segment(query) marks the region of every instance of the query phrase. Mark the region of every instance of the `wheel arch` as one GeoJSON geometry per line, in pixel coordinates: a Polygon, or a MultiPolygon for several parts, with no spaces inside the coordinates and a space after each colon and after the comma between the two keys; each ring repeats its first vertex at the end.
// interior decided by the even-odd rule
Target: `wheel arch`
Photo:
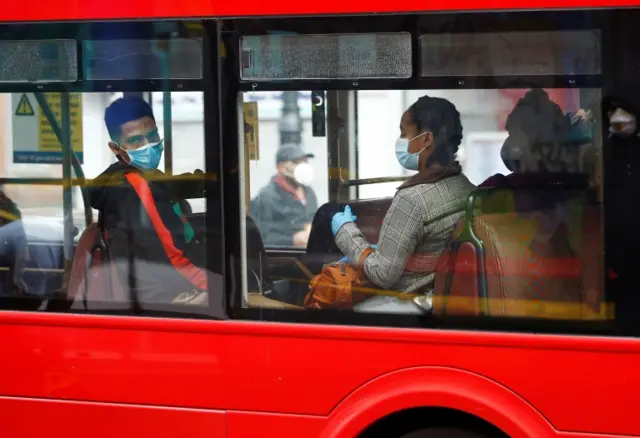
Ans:
{"type": "Polygon", "coordinates": [[[359,435],[375,424],[394,415],[414,409],[445,409],[478,418],[513,438],[527,438],[533,436],[540,438],[556,436],[554,428],[537,410],[513,391],[497,382],[480,375],[465,370],[443,367],[416,367],[394,371],[376,378],[364,384],[345,397],[330,413],[321,438],[351,438],[359,435]]]}

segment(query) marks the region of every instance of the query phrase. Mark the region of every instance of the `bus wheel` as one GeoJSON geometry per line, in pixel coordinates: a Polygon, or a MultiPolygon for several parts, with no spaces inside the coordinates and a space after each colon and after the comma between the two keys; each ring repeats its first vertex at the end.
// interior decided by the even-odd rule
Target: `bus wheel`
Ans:
{"type": "Polygon", "coordinates": [[[401,436],[400,438],[489,438],[484,434],[466,430],[451,428],[442,428],[438,427],[436,428],[429,428],[417,430],[401,436]]]}

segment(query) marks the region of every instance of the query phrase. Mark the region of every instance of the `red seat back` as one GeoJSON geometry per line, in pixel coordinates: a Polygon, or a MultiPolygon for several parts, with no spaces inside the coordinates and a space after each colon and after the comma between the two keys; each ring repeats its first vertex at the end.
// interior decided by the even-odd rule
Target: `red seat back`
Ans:
{"type": "Polygon", "coordinates": [[[125,299],[124,292],[119,282],[114,264],[109,261],[106,245],[102,240],[102,236],[98,224],[90,224],[83,232],[76,248],[72,265],[67,294],[68,299],[76,303],[85,303],[94,301],[121,301],[125,299]]]}
{"type": "Polygon", "coordinates": [[[592,207],[576,198],[573,202],[571,232],[567,248],[541,245],[532,241],[540,225],[540,217],[526,213],[508,212],[481,214],[473,217],[473,232],[483,251],[477,251],[477,246],[470,242],[461,243],[459,237],[463,228],[463,222],[454,230],[452,250],[444,253],[437,267],[434,297],[434,313],[445,314],[479,315],[484,312],[488,315],[572,319],[599,318],[606,317],[606,309],[600,308],[603,301],[602,286],[602,234],[599,207],[592,207]],[[482,290],[486,291],[487,303],[482,300],[482,290]]]}

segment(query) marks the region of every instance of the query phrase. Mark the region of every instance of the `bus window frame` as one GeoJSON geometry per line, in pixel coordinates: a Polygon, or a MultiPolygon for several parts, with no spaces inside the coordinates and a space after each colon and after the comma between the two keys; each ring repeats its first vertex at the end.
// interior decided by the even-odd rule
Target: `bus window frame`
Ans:
{"type": "MultiPolygon", "coordinates": [[[[562,14],[566,17],[579,17],[583,20],[567,20],[571,25],[555,25],[536,26],[531,18],[528,25],[522,26],[515,20],[503,20],[504,28],[496,28],[494,23],[484,23],[482,18],[497,12],[488,11],[435,14],[395,14],[393,18],[405,19],[404,27],[385,26],[385,21],[389,16],[290,17],[287,22],[280,18],[242,18],[231,20],[230,28],[238,29],[237,38],[246,35],[264,35],[270,30],[308,34],[318,33],[318,29],[324,29],[321,33],[387,32],[411,30],[413,45],[412,55],[413,75],[408,79],[316,80],[240,81],[237,85],[239,92],[327,90],[390,90],[496,89],[565,88],[572,89],[599,88],[604,94],[613,80],[607,42],[613,26],[609,21],[610,10],[584,10],[580,11],[526,11],[498,12],[509,17],[542,18],[562,14]],[[467,33],[471,31],[458,18],[470,19],[474,23],[473,32],[502,31],[600,29],[601,57],[601,73],[596,75],[507,76],[499,77],[477,76],[455,76],[443,78],[420,77],[420,52],[417,38],[426,33],[427,23],[432,17],[453,17],[454,27],[435,31],[450,33],[467,33]],[[242,33],[243,28],[250,29],[247,33],[242,33]]],[[[350,311],[324,310],[320,312],[273,309],[255,309],[232,305],[229,309],[229,316],[234,319],[299,323],[338,324],[414,328],[447,328],[594,335],[626,335],[617,328],[614,321],[557,320],[518,318],[489,318],[422,315],[363,314],[350,311]]],[[[604,267],[609,265],[610,254],[618,246],[618,242],[610,240],[612,235],[605,220],[602,231],[604,246],[604,267]]],[[[238,54],[240,47],[237,45],[227,49],[228,56],[235,56],[236,60],[232,65],[239,74],[241,63],[238,54]]],[[[605,200],[607,195],[608,154],[604,152],[602,160],[605,200]]],[[[605,302],[611,301],[611,278],[604,277],[605,302]]],[[[603,217],[615,214],[616,204],[602,204],[603,217]]],[[[227,77],[231,73],[226,70],[221,74],[227,77]]],[[[607,142],[603,139],[602,143],[605,150],[607,142]]]]}
{"type": "MultiPolygon", "coordinates": [[[[132,92],[137,93],[198,91],[204,94],[203,114],[220,114],[218,50],[220,41],[219,24],[218,20],[173,20],[177,22],[201,23],[205,32],[202,38],[202,78],[185,80],[167,79],[95,81],[82,79],[82,40],[115,40],[117,36],[85,38],[94,23],[90,22],[5,24],[7,31],[0,34],[0,40],[41,40],[54,39],[48,33],[52,28],[55,32],[55,38],[64,37],[75,40],[78,45],[78,64],[80,71],[79,80],[74,82],[38,83],[0,83],[0,94],[33,93],[40,95],[44,93],[100,93],[132,92]]],[[[109,302],[91,302],[95,307],[89,313],[101,315],[145,316],[204,319],[226,319],[225,298],[233,289],[233,278],[223,274],[225,294],[210,291],[207,307],[187,306],[159,303],[145,304],[143,309],[135,305],[138,300],[134,297],[128,310],[114,309],[109,302]]],[[[218,117],[203,117],[204,142],[207,146],[204,151],[205,171],[221,176],[222,165],[218,159],[218,151],[222,150],[220,140],[220,126],[218,117]]],[[[205,181],[206,227],[221,227],[221,221],[216,219],[216,213],[222,215],[223,195],[221,191],[222,184],[218,185],[211,177],[205,181]]],[[[67,169],[63,178],[0,178],[0,184],[44,184],[65,186],[65,182],[71,181],[71,186],[80,186],[85,182],[84,175],[72,178],[68,175],[70,162],[68,158],[62,162],[67,169]]],[[[45,310],[64,313],[87,313],[85,310],[73,309],[66,298],[51,297],[45,310]]],[[[206,247],[207,271],[213,272],[214,260],[220,257],[220,247],[217,252],[212,241],[207,240],[206,247]]],[[[146,32],[127,39],[152,40],[167,38],[164,33],[146,32]]],[[[162,23],[157,20],[127,20],[125,23],[162,23]]],[[[124,22],[108,21],[100,24],[116,28],[124,22]]],[[[15,310],[9,305],[8,310],[15,310]]],[[[223,246],[223,254],[227,249],[223,246]]]]}

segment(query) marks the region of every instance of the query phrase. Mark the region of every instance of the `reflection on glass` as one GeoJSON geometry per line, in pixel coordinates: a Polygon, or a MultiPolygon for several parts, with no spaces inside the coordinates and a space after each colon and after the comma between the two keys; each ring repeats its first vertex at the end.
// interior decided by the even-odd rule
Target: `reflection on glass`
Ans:
{"type": "Polygon", "coordinates": [[[201,39],[188,39],[176,38],[165,40],[101,40],[83,41],[83,57],[85,78],[89,80],[125,80],[148,79],[200,79],[202,75],[202,44],[201,39]]]}
{"type": "Polygon", "coordinates": [[[39,41],[0,41],[0,83],[39,82],[75,82],[78,78],[77,53],[77,44],[75,40],[43,40],[39,41]]]}
{"type": "MultiPolygon", "coordinates": [[[[341,206],[320,197],[301,267],[294,261],[269,263],[272,281],[263,301],[250,297],[249,306],[267,307],[294,306],[301,310],[315,302],[315,308],[348,308],[358,312],[391,313],[426,313],[572,319],[603,319],[612,316],[604,301],[602,270],[602,234],[599,177],[591,174],[598,168],[600,141],[594,137],[599,122],[590,115],[599,101],[599,90],[552,89],[508,90],[375,90],[358,92],[357,144],[313,137],[307,129],[302,130],[303,150],[315,152],[314,167],[321,151],[350,158],[361,179],[406,175],[406,182],[362,186],[349,201],[353,216],[341,206]],[[444,189],[432,190],[438,182],[419,180],[426,171],[421,151],[440,148],[458,130],[438,125],[457,118],[461,128],[455,158],[475,189],[465,191],[455,213],[446,212],[453,204],[443,197],[444,189]],[[309,280],[334,262],[354,263],[368,246],[373,252],[365,257],[360,283],[363,294],[356,287],[348,305],[309,299],[309,280]],[[411,248],[401,272],[379,261],[392,259],[397,252],[393,245],[411,248]],[[412,160],[398,154],[398,144],[407,144],[408,155],[417,154],[417,165],[401,167],[412,160]],[[416,224],[418,239],[405,245],[402,239],[410,224],[416,224]],[[446,213],[435,222],[411,216],[417,212],[446,213]],[[454,118],[439,112],[442,100],[455,106],[454,118]],[[407,111],[404,102],[424,102],[433,103],[407,111]],[[435,224],[445,221],[447,226],[439,232],[435,224]],[[581,95],[590,95],[593,101],[581,102],[581,95]],[[349,232],[347,236],[339,229],[342,223],[349,232]],[[336,227],[336,213],[344,215],[336,227]],[[474,267],[482,264],[480,278],[474,267]],[[403,199],[408,205],[397,205],[403,199]]],[[[278,151],[287,149],[278,145],[278,107],[283,105],[277,93],[248,93],[244,97],[258,103],[261,159],[250,163],[252,201],[250,211],[259,206],[260,193],[271,178],[278,151]]],[[[280,216],[267,227],[256,220],[263,242],[283,256],[293,246],[288,211],[280,201],[274,209],[280,216]],[[271,245],[269,234],[287,233],[288,242],[271,245]]],[[[329,178],[315,179],[311,184],[318,191],[329,183],[329,178]]]]}
{"type": "Polygon", "coordinates": [[[554,31],[448,34],[429,34],[420,36],[421,76],[426,77],[451,76],[501,76],[574,75],[601,74],[600,32],[596,29],[587,31],[554,31]]]}
{"type": "Polygon", "coordinates": [[[381,33],[375,34],[317,35],[291,35],[245,36],[241,38],[241,49],[243,53],[243,61],[241,77],[244,80],[290,79],[339,79],[362,78],[408,78],[412,75],[411,60],[411,37],[409,33],[381,33]]]}

